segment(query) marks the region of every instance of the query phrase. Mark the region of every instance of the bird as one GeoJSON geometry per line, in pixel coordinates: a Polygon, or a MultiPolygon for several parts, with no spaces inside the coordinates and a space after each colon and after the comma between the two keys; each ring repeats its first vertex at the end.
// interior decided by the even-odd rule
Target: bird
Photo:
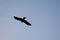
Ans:
{"type": "Polygon", "coordinates": [[[26,25],[31,26],[31,22],[30,24],[26,19],[25,21],[26,17],[21,18],[19,17],[14,16],[14,20],[15,19],[19,21],[21,21],[21,23],[25,23],[26,25]]]}

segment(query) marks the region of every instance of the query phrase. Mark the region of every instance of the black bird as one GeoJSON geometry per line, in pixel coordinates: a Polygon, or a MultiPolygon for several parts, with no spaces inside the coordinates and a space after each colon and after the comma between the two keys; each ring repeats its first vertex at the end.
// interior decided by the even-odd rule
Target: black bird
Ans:
{"type": "Polygon", "coordinates": [[[26,19],[25,21],[26,17],[21,18],[14,16],[14,20],[15,19],[22,22],[20,23],[24,23],[23,22],[28,25],[31,26],[31,25],[26,19]]]}

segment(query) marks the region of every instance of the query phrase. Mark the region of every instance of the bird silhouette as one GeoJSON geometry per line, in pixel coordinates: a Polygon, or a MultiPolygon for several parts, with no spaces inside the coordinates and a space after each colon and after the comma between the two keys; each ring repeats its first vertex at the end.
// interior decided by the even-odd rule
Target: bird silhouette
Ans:
{"type": "Polygon", "coordinates": [[[31,22],[30,24],[26,19],[25,21],[26,17],[21,18],[14,16],[14,20],[15,19],[22,22],[20,23],[23,23],[23,21],[26,25],[31,26],[31,22]]]}

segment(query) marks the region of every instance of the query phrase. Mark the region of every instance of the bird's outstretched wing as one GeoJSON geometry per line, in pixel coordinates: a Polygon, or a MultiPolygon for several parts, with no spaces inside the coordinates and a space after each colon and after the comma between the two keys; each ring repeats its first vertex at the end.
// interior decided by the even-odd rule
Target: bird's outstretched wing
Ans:
{"type": "Polygon", "coordinates": [[[28,25],[31,26],[31,25],[27,20],[14,16],[15,19],[19,21],[23,22],[28,25]]]}
{"type": "Polygon", "coordinates": [[[21,18],[14,16],[14,20],[15,19],[19,21],[22,21],[22,18],[21,18]]]}

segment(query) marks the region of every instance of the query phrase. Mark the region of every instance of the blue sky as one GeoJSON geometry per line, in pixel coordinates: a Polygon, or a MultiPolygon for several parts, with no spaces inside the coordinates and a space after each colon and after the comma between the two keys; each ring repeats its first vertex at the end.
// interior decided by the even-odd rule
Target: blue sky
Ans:
{"type": "Polygon", "coordinates": [[[0,0],[0,40],[60,40],[60,1],[58,0],[0,0]],[[26,17],[26,21],[27,19],[32,25],[33,26],[28,26],[25,24],[18,21],[13,18],[13,16],[21,17],[23,17],[21,18],[26,17]]]}

